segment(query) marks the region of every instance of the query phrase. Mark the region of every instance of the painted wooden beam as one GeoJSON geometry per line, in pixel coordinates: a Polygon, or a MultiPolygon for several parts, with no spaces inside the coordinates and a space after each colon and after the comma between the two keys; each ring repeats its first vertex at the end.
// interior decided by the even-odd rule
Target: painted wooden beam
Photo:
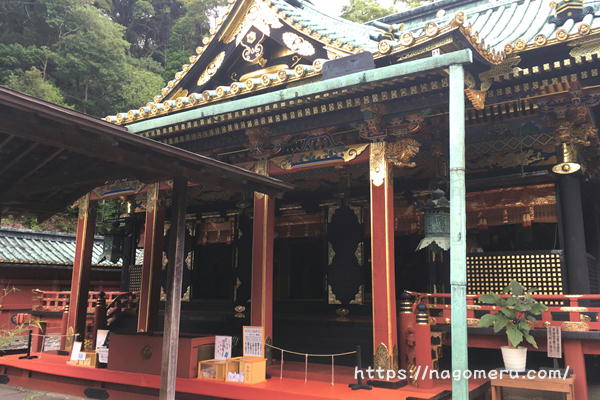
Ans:
{"type": "Polygon", "coordinates": [[[465,49],[450,53],[421,59],[355,73],[327,80],[311,83],[296,87],[279,90],[249,97],[196,108],[131,124],[126,126],[129,132],[136,133],[222,114],[259,106],[288,101],[304,97],[317,95],[361,85],[387,80],[415,73],[444,68],[454,64],[473,63],[473,55],[471,50],[465,49]]]}

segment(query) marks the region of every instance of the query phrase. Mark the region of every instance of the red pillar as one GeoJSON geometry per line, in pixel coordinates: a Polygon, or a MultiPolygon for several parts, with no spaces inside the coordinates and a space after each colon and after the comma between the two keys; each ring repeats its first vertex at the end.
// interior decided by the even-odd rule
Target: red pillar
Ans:
{"type": "Polygon", "coordinates": [[[386,142],[375,142],[370,145],[370,179],[371,247],[372,281],[373,334],[374,354],[374,366],[389,369],[397,369],[398,363],[397,330],[395,280],[394,239],[394,211],[393,180],[391,167],[386,159],[386,142]]]}
{"type": "Polygon", "coordinates": [[[155,319],[158,313],[158,308],[160,300],[160,281],[162,269],[163,255],[164,221],[164,206],[160,202],[159,196],[160,192],[160,185],[158,182],[149,186],[146,205],[144,244],[144,254],[137,325],[137,332],[152,332],[155,326],[155,319]]]}
{"type": "Polygon", "coordinates": [[[581,340],[575,339],[564,339],[565,365],[569,367],[575,374],[575,398],[578,400],[588,400],[588,388],[587,383],[585,359],[581,340]]]}
{"type": "Polygon", "coordinates": [[[409,336],[414,333],[415,318],[412,309],[412,296],[405,292],[401,296],[400,304],[399,327],[399,367],[403,369],[407,370],[410,363],[415,364],[409,357],[409,348],[411,348],[412,340],[409,336]]]}
{"type": "MultiPolygon", "coordinates": [[[[265,339],[267,343],[272,343],[272,305],[273,295],[272,291],[273,283],[273,259],[274,237],[275,207],[275,201],[271,196],[264,194],[255,192],[254,197],[252,264],[251,312],[251,321],[252,325],[264,327],[265,339]]],[[[266,168],[261,168],[262,171],[266,171],[266,168]]]]}
{"type": "Polygon", "coordinates": [[[96,203],[91,201],[88,194],[80,199],[77,226],[75,255],[73,265],[71,285],[69,311],[67,327],[67,334],[80,334],[75,340],[82,341],[85,339],[85,330],[88,300],[88,296],[92,257],[92,253],[95,229],[96,213],[96,203]]]}

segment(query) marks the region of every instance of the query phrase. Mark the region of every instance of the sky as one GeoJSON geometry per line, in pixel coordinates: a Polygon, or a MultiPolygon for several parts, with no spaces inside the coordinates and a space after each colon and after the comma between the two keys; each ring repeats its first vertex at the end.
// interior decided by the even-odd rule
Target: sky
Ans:
{"type": "MultiPolygon", "coordinates": [[[[342,8],[350,1],[346,0],[313,0],[313,4],[318,8],[331,15],[339,16],[341,13],[342,8]]],[[[392,6],[393,0],[378,0],[377,2],[383,6],[387,7],[392,6]]]]}

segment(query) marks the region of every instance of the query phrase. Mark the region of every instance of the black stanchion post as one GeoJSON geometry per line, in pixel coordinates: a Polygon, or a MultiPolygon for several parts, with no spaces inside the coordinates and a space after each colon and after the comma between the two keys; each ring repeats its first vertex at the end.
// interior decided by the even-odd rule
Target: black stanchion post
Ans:
{"type": "Polygon", "coordinates": [[[31,355],[32,335],[32,331],[30,328],[28,335],[28,341],[27,354],[24,356],[20,356],[19,359],[33,359],[38,358],[37,356],[33,356],[31,355]]]}
{"type": "Polygon", "coordinates": [[[361,390],[359,389],[371,390],[373,386],[363,383],[362,358],[361,346],[357,344],[356,351],[356,367],[355,372],[357,380],[357,383],[353,384],[349,384],[349,387],[353,390],[361,390]]]}

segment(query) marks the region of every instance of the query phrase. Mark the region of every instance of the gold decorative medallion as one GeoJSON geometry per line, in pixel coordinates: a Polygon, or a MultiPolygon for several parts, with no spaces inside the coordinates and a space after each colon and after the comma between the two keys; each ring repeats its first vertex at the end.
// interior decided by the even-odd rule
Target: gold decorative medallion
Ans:
{"type": "Polygon", "coordinates": [[[439,33],[439,29],[438,25],[434,22],[430,22],[426,24],[424,29],[426,36],[430,37],[434,37],[435,36],[439,33]]]}
{"type": "Polygon", "coordinates": [[[312,44],[303,38],[296,34],[292,32],[285,32],[282,36],[283,41],[287,48],[296,53],[302,56],[311,56],[315,54],[315,49],[312,44]]]}
{"type": "Polygon", "coordinates": [[[391,46],[390,42],[387,40],[383,40],[379,42],[378,43],[378,51],[382,54],[386,54],[390,52],[392,47],[391,46]]]}
{"type": "Polygon", "coordinates": [[[225,56],[225,52],[223,51],[217,55],[208,65],[204,71],[203,71],[198,80],[197,83],[198,86],[202,86],[212,78],[216,73],[221,66],[224,60],[225,56]]]}

